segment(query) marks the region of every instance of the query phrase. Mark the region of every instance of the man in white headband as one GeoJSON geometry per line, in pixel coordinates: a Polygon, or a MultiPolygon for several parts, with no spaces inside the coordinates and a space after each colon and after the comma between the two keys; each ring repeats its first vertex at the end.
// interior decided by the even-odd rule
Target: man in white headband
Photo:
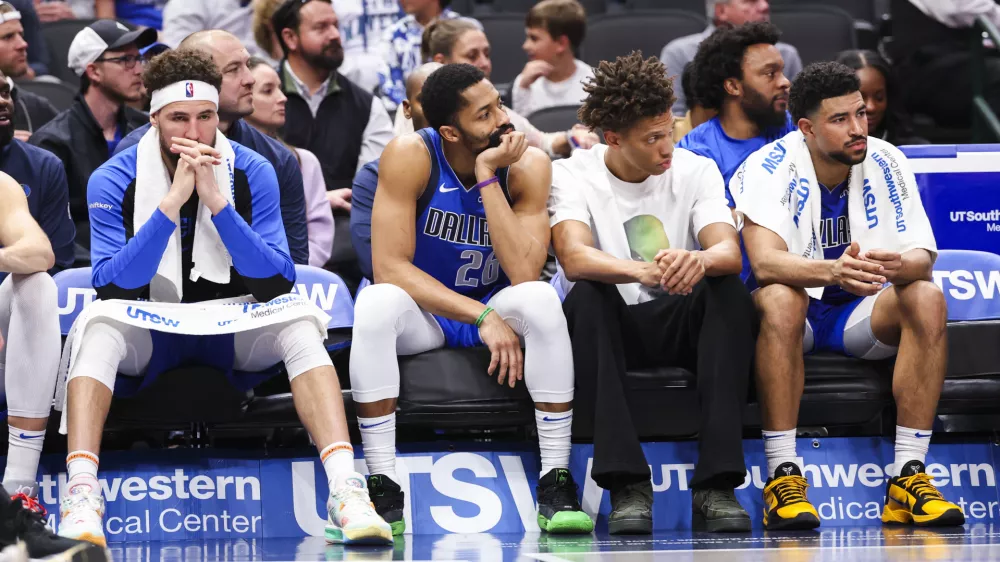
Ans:
{"type": "MultiPolygon", "coordinates": [[[[330,515],[325,536],[332,542],[392,543],[391,530],[370,504],[363,476],[356,474],[338,378],[324,344],[326,319],[320,328],[309,313],[227,334],[207,329],[222,322],[200,320],[199,311],[234,310],[205,301],[250,296],[269,307],[261,316],[276,317],[293,307],[270,306],[297,299],[290,294],[296,276],[281,221],[278,183],[274,168],[258,154],[225,138],[217,129],[220,74],[208,55],[181,49],[156,56],[144,73],[144,82],[151,92],[151,128],[136,146],[125,149],[95,171],[88,186],[94,287],[100,300],[147,301],[120,315],[117,302],[94,303],[77,321],[67,343],[70,360],[67,389],[68,482],[62,504],[60,535],[105,544],[103,525],[104,502],[97,476],[99,446],[112,395],[131,395],[161,373],[185,363],[198,362],[227,371],[233,384],[247,389],[261,383],[250,375],[284,362],[299,417],[319,449],[330,485],[330,515]],[[194,331],[168,331],[163,325],[192,326],[194,331]],[[165,306],[161,302],[193,304],[165,306]],[[177,319],[166,322],[164,313],[177,319]]],[[[294,311],[307,311],[311,305],[299,302],[294,311]]]]}

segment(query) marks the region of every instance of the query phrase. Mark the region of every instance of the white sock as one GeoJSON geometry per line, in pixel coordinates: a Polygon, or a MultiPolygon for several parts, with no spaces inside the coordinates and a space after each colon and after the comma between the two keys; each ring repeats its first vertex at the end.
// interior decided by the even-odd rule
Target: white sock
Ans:
{"type": "Polygon", "coordinates": [[[335,442],[323,449],[320,453],[320,457],[324,467],[331,490],[337,476],[344,474],[350,474],[355,472],[354,463],[354,453],[352,445],[348,442],[335,442]]]}
{"type": "Polygon", "coordinates": [[[924,464],[932,433],[932,430],[921,430],[913,429],[897,425],[896,427],[895,450],[895,456],[893,472],[892,476],[899,476],[901,470],[906,463],[910,461],[917,460],[924,464]]]}
{"type": "Polygon", "coordinates": [[[11,488],[22,485],[30,485],[36,482],[38,466],[44,440],[45,430],[37,431],[23,430],[9,425],[9,447],[6,468],[3,478],[4,488],[11,493],[18,493],[11,488]]]}
{"type": "Polygon", "coordinates": [[[767,463],[768,477],[772,477],[779,466],[784,463],[789,462],[797,464],[796,445],[796,430],[792,429],[785,431],[772,431],[762,430],[762,435],[767,463]]]}
{"type": "Polygon", "coordinates": [[[540,477],[544,477],[549,471],[555,468],[568,468],[571,449],[572,410],[556,413],[542,412],[536,408],[535,415],[541,461],[541,470],[540,477]]]}
{"type": "Polygon", "coordinates": [[[68,480],[73,480],[79,477],[87,477],[96,480],[99,462],[99,456],[88,451],[79,450],[71,452],[67,456],[67,464],[68,480]]]}
{"type": "Polygon", "coordinates": [[[371,475],[379,474],[389,477],[393,482],[400,483],[396,474],[396,447],[395,438],[396,434],[395,427],[396,420],[395,411],[387,415],[371,418],[358,418],[359,428],[364,449],[364,456],[371,475]]]}

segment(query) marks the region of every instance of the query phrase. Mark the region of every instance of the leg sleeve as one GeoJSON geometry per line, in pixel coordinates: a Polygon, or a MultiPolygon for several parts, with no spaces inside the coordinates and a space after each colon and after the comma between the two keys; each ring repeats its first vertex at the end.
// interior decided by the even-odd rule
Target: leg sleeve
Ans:
{"type": "Polygon", "coordinates": [[[152,353],[152,341],[150,331],[111,320],[96,320],[89,324],[82,335],[80,350],[71,366],[68,380],[81,376],[96,379],[113,391],[118,371],[127,376],[141,376],[148,367],[152,353]]]}
{"type": "Polygon", "coordinates": [[[899,351],[897,347],[884,344],[875,337],[871,327],[871,317],[876,300],[883,294],[881,292],[876,295],[864,298],[853,310],[847,318],[843,333],[843,347],[845,352],[851,356],[867,360],[882,360],[893,356],[899,351]]]}
{"type": "Polygon", "coordinates": [[[264,327],[250,331],[234,334],[234,370],[252,372],[263,371],[281,362],[285,363],[286,371],[290,380],[314,368],[325,366],[332,366],[332,361],[324,345],[323,338],[310,320],[297,320],[264,327]]]}
{"type": "Polygon", "coordinates": [[[398,397],[400,376],[397,355],[412,355],[442,347],[445,342],[444,334],[432,315],[420,309],[416,302],[402,289],[392,284],[376,284],[366,288],[360,293],[355,308],[355,319],[350,364],[351,387],[354,400],[360,403],[368,403],[398,397]]]}
{"type": "Polygon", "coordinates": [[[58,372],[61,341],[57,308],[57,288],[51,277],[46,272],[27,275],[10,274],[0,286],[0,326],[5,342],[3,353],[3,375],[9,414],[17,417],[36,418],[47,418],[51,409],[58,372]]]}
{"type": "Polygon", "coordinates": [[[552,286],[544,282],[536,281],[505,288],[495,295],[488,303],[520,337],[524,346],[524,372],[525,382],[533,401],[546,403],[565,403],[573,401],[574,375],[573,354],[566,321],[559,298],[552,286]]]}

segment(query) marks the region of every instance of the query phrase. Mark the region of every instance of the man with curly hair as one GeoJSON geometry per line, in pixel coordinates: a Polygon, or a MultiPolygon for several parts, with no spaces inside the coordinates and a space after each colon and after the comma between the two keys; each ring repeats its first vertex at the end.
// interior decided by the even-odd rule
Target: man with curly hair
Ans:
{"type": "Polygon", "coordinates": [[[577,427],[594,434],[593,480],[611,493],[610,533],[651,533],[653,500],[650,473],[628,405],[628,368],[681,367],[695,371],[700,408],[699,459],[691,484],[694,528],[713,532],[750,530],[750,519],[732,492],[745,481],[741,412],[745,405],[754,341],[755,316],[749,296],[738,277],[741,261],[736,229],[725,199],[722,178],[713,161],[673,146],[673,85],[660,61],[636,53],[602,64],[584,88],[588,95],[578,116],[585,125],[601,132],[606,142],[553,164],[553,184],[549,207],[553,241],[567,295],[564,305],[572,340],[578,410],[577,427]]]}
{"type": "MultiPolygon", "coordinates": [[[[720,28],[702,42],[694,59],[693,92],[704,108],[717,111],[719,115],[692,130],[677,145],[715,161],[727,185],[735,169],[755,150],[795,129],[787,113],[790,83],[784,74],[785,63],[776,45],[781,34],[774,25],[764,22],[755,22],[732,28],[720,28]]],[[[734,204],[727,190],[726,196],[731,208],[734,204]]],[[[668,69],[679,73],[684,69],[668,69]]]]}
{"type": "Polygon", "coordinates": [[[894,464],[889,468],[882,522],[923,526],[962,525],[965,519],[959,506],[945,500],[931,482],[924,465],[947,363],[946,303],[942,291],[932,281],[932,267],[938,251],[913,175],[905,156],[889,143],[869,136],[865,105],[855,71],[840,63],[815,63],[805,68],[792,87],[789,105],[798,129],[750,156],[729,185],[745,221],[743,235],[753,272],[754,300],[762,321],[756,351],[756,375],[769,477],[763,492],[766,529],[812,529],[820,524],[818,513],[805,497],[807,484],[796,455],[796,427],[804,381],[803,352],[827,351],[873,361],[897,355],[892,384],[897,410],[894,464]]]}
{"type": "Polygon", "coordinates": [[[61,503],[60,535],[106,545],[103,529],[104,502],[97,476],[102,429],[114,395],[128,396],[140,391],[160,374],[184,364],[207,364],[223,371],[236,387],[247,390],[263,381],[278,363],[284,363],[298,416],[320,452],[329,485],[328,520],[325,532],[327,542],[392,544],[391,530],[370,505],[363,475],[356,473],[339,382],[324,343],[328,317],[311,304],[290,293],[296,277],[280,215],[278,179],[273,167],[262,156],[226,138],[218,129],[219,94],[222,78],[211,57],[195,50],[174,50],[155,57],[142,78],[151,93],[150,129],[137,144],[119,153],[93,172],[87,189],[92,232],[92,283],[100,300],[90,305],[76,320],[66,343],[70,360],[62,431],[68,432],[67,483],[61,503]]]}

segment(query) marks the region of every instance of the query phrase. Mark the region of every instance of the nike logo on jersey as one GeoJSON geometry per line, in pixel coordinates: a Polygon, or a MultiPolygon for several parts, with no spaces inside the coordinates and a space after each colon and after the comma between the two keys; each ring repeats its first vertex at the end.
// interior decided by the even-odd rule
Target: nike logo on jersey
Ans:
{"type": "Polygon", "coordinates": [[[443,182],[439,187],[439,191],[442,193],[446,193],[458,190],[458,188],[457,187],[453,188],[445,188],[445,184],[443,182]]]}

